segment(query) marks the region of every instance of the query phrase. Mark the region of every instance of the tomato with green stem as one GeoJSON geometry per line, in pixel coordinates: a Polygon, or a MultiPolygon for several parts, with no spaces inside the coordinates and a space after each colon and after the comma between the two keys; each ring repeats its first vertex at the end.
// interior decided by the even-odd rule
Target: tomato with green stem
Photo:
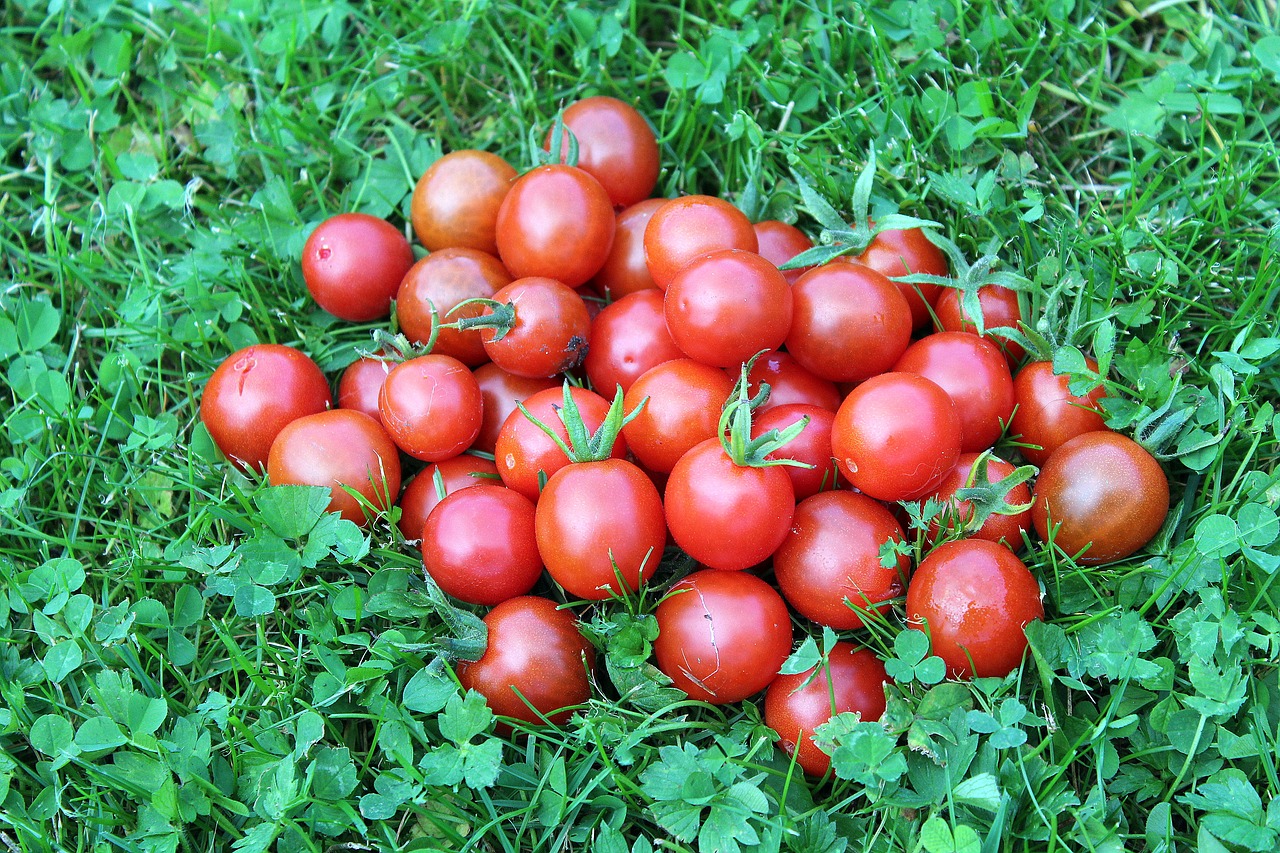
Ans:
{"type": "Polygon", "coordinates": [[[488,298],[459,303],[455,310],[471,305],[480,305],[484,308],[478,316],[462,318],[441,328],[454,327],[463,331],[479,329],[484,350],[492,361],[507,372],[531,378],[549,378],[577,367],[587,355],[591,321],[587,307],[581,296],[558,280],[542,277],[519,278],[488,298]]]}
{"type": "MultiPolygon", "coordinates": [[[[598,180],[615,206],[624,207],[641,202],[653,192],[657,182],[660,165],[659,147],[654,132],[641,114],[631,105],[618,99],[605,96],[593,96],[577,101],[565,109],[562,115],[563,127],[573,135],[572,141],[566,132],[561,140],[560,161],[565,162],[576,140],[577,166],[598,180]]],[[[554,144],[554,128],[544,142],[544,149],[550,151],[554,144]]]]}
{"type": "MultiPolygon", "coordinates": [[[[855,260],[876,269],[890,279],[915,274],[926,274],[940,277],[949,274],[946,256],[920,228],[880,230],[855,260]]],[[[931,321],[930,309],[937,301],[943,288],[938,284],[925,282],[913,284],[904,282],[894,282],[910,306],[913,329],[922,328],[931,321]]]]}
{"type": "Polygon", "coordinates": [[[682,456],[697,444],[715,436],[722,408],[733,392],[734,382],[722,370],[687,358],[677,358],[655,365],[637,379],[628,391],[631,399],[649,401],[623,428],[630,450],[647,469],[661,473],[670,473],[682,456]]]}
{"type": "Polygon", "coordinates": [[[930,542],[936,541],[944,531],[1004,544],[1016,553],[1023,546],[1022,534],[1031,529],[1032,492],[1027,482],[1034,474],[1034,468],[1027,466],[1016,468],[1010,463],[988,453],[968,453],[960,455],[956,465],[929,498],[942,503],[942,513],[929,523],[926,534],[930,542]]]}
{"type": "MultiPolygon", "coordinates": [[[[548,479],[570,461],[559,444],[546,435],[533,421],[537,420],[550,427],[562,441],[568,441],[568,433],[557,413],[563,405],[563,390],[559,386],[532,394],[522,404],[523,408],[513,411],[500,429],[495,447],[495,461],[502,479],[506,485],[536,502],[540,492],[540,478],[548,479]]],[[[608,416],[610,402],[589,389],[573,387],[570,391],[585,428],[589,433],[598,430],[608,416]]],[[[621,436],[612,446],[611,458],[625,458],[628,444],[621,436]]]]}
{"type": "Polygon", "coordinates": [[[483,313],[483,303],[476,301],[489,298],[512,282],[512,277],[496,257],[477,250],[465,248],[450,248],[436,251],[415,263],[404,276],[397,293],[396,311],[401,330],[410,341],[421,345],[433,341],[431,353],[451,356],[473,368],[489,360],[479,330],[465,331],[440,325],[443,317],[455,321],[483,313]]]}
{"type": "Polygon", "coordinates": [[[798,434],[784,447],[770,455],[770,459],[790,459],[804,464],[784,467],[791,480],[796,500],[801,501],[821,491],[839,488],[839,472],[832,455],[831,437],[835,418],[834,412],[822,407],[803,404],[786,404],[759,410],[752,427],[752,437],[759,437],[773,430],[782,431],[806,418],[808,422],[798,434]]]}
{"type": "MultiPolygon", "coordinates": [[[[813,243],[804,232],[792,225],[776,220],[764,220],[754,223],[753,228],[757,237],[759,254],[773,264],[780,267],[788,263],[791,259],[812,248],[813,243]]],[[[794,284],[797,279],[811,268],[805,267],[784,270],[784,276],[789,284],[794,284]]]]}
{"type": "MultiPolygon", "coordinates": [[[[991,332],[999,328],[1018,328],[1023,320],[1018,291],[997,285],[983,285],[976,290],[978,309],[983,319],[983,335],[1001,347],[1012,368],[1026,356],[1026,350],[1019,344],[991,332]]],[[[949,331],[979,334],[978,328],[970,314],[962,305],[962,291],[955,288],[945,288],[934,304],[935,321],[934,326],[937,331],[949,331]]]]}
{"type": "MultiPolygon", "coordinates": [[[[844,396],[834,382],[817,376],[802,366],[787,351],[775,350],[759,356],[755,359],[748,376],[749,384],[749,393],[753,398],[760,392],[762,384],[767,384],[769,389],[768,398],[755,410],[759,415],[777,406],[792,404],[801,404],[815,406],[834,412],[839,408],[844,396]]],[[[729,373],[736,378],[738,372],[736,368],[729,373]]]]}
{"type": "MultiPolygon", "coordinates": [[[[1023,456],[1034,465],[1043,466],[1054,451],[1076,436],[1091,432],[1108,430],[1102,415],[1100,401],[1105,395],[1105,387],[1100,381],[1089,391],[1081,395],[1073,394],[1070,389],[1070,375],[1056,373],[1051,361],[1034,361],[1024,366],[1014,378],[1014,393],[1016,408],[1011,418],[1009,433],[1018,438],[1023,456]]],[[[1087,356],[1085,361],[1089,371],[1098,372],[1098,363],[1087,356]]]]}

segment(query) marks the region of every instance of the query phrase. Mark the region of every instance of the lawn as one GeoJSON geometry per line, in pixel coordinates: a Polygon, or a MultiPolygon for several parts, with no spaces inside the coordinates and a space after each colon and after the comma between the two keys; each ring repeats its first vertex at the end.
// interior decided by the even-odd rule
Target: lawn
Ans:
{"type": "MultiPolygon", "coordinates": [[[[0,13],[0,850],[31,851],[789,850],[794,851],[1271,851],[1280,847],[1280,519],[1280,337],[1274,336],[1280,285],[1280,15],[1274,3],[1026,1],[1015,4],[769,2],[436,2],[12,0],[0,13]],[[630,605],[576,605],[601,658],[594,697],[568,724],[504,737],[482,699],[464,695],[440,659],[475,623],[425,595],[420,554],[385,517],[363,531],[327,516],[309,493],[271,491],[228,467],[198,419],[201,386],[227,354],[254,341],[305,349],[331,377],[369,346],[375,325],[340,324],[308,298],[298,264],[304,239],[328,215],[356,210],[405,224],[414,181],[444,151],[485,148],[525,170],[560,108],[591,93],[632,102],[656,129],[663,156],[657,193],[725,196],[753,215],[820,230],[801,181],[849,218],[855,182],[874,150],[873,216],[896,212],[936,221],[969,261],[993,255],[998,270],[1024,277],[1027,314],[1074,374],[1089,354],[1106,365],[1109,425],[1156,448],[1171,485],[1171,513],[1155,540],[1132,558],[1089,567],[1038,541],[1021,554],[1045,591],[1046,620],[1031,625],[1023,666],[1006,678],[943,681],[898,608],[847,637],[874,649],[898,676],[882,724],[837,720],[832,779],[810,780],[776,748],[757,701],[712,708],[658,686],[647,666],[658,594],[689,561],[669,560],[651,592],[630,605]]],[[[821,631],[797,618],[797,640],[821,631]]]]}

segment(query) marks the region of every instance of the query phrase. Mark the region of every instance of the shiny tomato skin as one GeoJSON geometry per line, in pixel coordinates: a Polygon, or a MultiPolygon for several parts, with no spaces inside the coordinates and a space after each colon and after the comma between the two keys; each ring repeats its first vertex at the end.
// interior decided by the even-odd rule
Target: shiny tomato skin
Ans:
{"type": "Polygon", "coordinates": [[[781,432],[806,417],[810,419],[800,434],[783,447],[768,455],[768,459],[793,459],[810,467],[786,466],[783,469],[791,479],[796,501],[800,501],[821,491],[837,488],[839,484],[839,472],[832,455],[831,436],[835,418],[834,412],[824,408],[802,404],[784,404],[757,413],[752,426],[753,439],[775,428],[781,432]]]}
{"type": "Polygon", "coordinates": [[[514,277],[552,277],[572,289],[582,285],[598,272],[609,255],[616,223],[612,203],[606,191],[594,177],[579,168],[562,165],[546,165],[531,170],[517,180],[499,208],[497,223],[498,256],[514,277]]]}
{"type": "Polygon", "coordinates": [[[943,659],[952,678],[1003,677],[1018,667],[1027,644],[1024,628],[1031,621],[1043,619],[1044,611],[1038,584],[1026,567],[1007,547],[983,540],[969,539],[941,544],[920,562],[908,586],[906,603],[907,627],[929,633],[933,653],[943,659]]]}
{"type": "MultiPolygon", "coordinates": [[[[413,343],[426,344],[432,333],[431,311],[434,306],[439,324],[448,324],[464,317],[478,316],[484,310],[480,304],[471,304],[454,311],[455,306],[470,298],[490,298],[513,281],[510,274],[496,257],[477,250],[465,248],[450,248],[436,251],[416,262],[405,275],[397,292],[396,311],[401,330],[413,343]]],[[[432,353],[451,356],[473,368],[489,360],[479,331],[440,328],[432,353]]]]}
{"type": "Polygon", "coordinates": [[[241,471],[260,471],[265,468],[272,443],[283,428],[297,418],[329,409],[333,401],[329,384],[322,371],[307,355],[289,347],[273,344],[256,344],[232,353],[215,370],[205,385],[200,401],[200,416],[213,441],[227,458],[241,471]]]}
{"type": "Polygon", "coordinates": [[[1035,485],[1031,518],[1038,534],[1084,565],[1096,565],[1126,558],[1144,547],[1159,531],[1167,515],[1170,501],[1169,482],[1157,459],[1131,439],[1116,432],[1100,431],[1079,435],[1056,449],[1042,468],[1035,485]]]}
{"type": "Polygon", "coordinates": [[[962,426],[961,451],[968,453],[978,452],[995,445],[1012,417],[1015,404],[1013,379],[1003,354],[995,344],[984,338],[959,332],[941,332],[928,335],[911,344],[895,364],[893,370],[919,374],[935,382],[947,392],[955,404],[962,426]]]}
{"type": "MultiPolygon", "coordinates": [[[[586,356],[589,344],[591,320],[585,303],[579,294],[555,279],[540,277],[526,277],[514,281],[493,295],[494,302],[515,306],[515,326],[499,339],[494,329],[481,329],[481,337],[485,351],[491,360],[507,372],[531,378],[548,378],[577,367],[586,356]]],[[[485,306],[482,315],[493,314],[493,308],[485,306]]]]}
{"type": "MultiPolygon", "coordinates": [[[[983,285],[977,292],[987,337],[1001,347],[1012,368],[1027,354],[1022,346],[990,334],[991,329],[1002,327],[1017,327],[1023,318],[1017,292],[998,285],[983,285]]],[[[934,304],[935,326],[936,331],[957,331],[976,334],[978,329],[961,305],[961,291],[953,288],[944,288],[934,304]]]]}
{"type": "Polygon", "coordinates": [[[871,378],[850,392],[837,413],[832,435],[833,454],[841,471],[853,486],[872,497],[886,501],[908,500],[922,496],[934,489],[954,466],[960,452],[961,424],[953,402],[944,390],[932,381],[916,374],[892,372],[871,378]]]}
{"type": "MultiPolygon", "coordinates": [[[[856,259],[860,262],[872,267],[891,279],[918,273],[946,277],[949,269],[945,254],[927,238],[922,230],[913,228],[901,230],[891,229],[880,232],[856,259]]],[[[910,305],[913,329],[920,329],[931,321],[930,306],[937,302],[943,288],[938,284],[893,282],[910,305]]]]}
{"type": "MultiPolygon", "coordinates": [[[[620,100],[605,96],[595,96],[582,99],[569,106],[563,113],[563,123],[578,142],[578,167],[595,177],[604,188],[615,206],[624,207],[640,202],[652,194],[657,182],[660,166],[659,147],[653,130],[634,107],[620,100]]],[[[567,133],[561,144],[562,160],[568,153],[570,146],[567,133]]],[[[553,131],[549,131],[542,147],[550,151],[553,131]]]]}
{"type": "Polygon", "coordinates": [[[429,167],[416,184],[411,201],[411,221],[418,239],[431,252],[449,248],[466,248],[497,255],[496,226],[499,208],[517,177],[517,171],[501,157],[485,151],[466,149],[445,154],[429,167]]]}
{"type": "MultiPolygon", "coordinates": [[[[957,490],[972,485],[970,477],[979,453],[964,453],[959,458],[956,465],[930,497],[934,498],[948,505],[941,520],[950,526],[964,525],[972,518],[973,510],[969,501],[953,499],[957,490]]],[[[971,537],[1004,544],[1016,553],[1023,545],[1022,532],[1031,530],[1031,511],[1028,509],[1014,515],[992,514],[971,537]]],[[[991,455],[987,465],[988,478],[993,483],[1013,473],[1015,469],[1013,464],[991,455]]],[[[1005,494],[1007,504],[1015,506],[1028,505],[1031,501],[1031,489],[1025,482],[1015,486],[1005,494]]],[[[930,541],[935,541],[939,535],[940,524],[935,520],[929,527],[927,534],[930,541]]]]}
{"type": "MultiPolygon", "coordinates": [[[[752,225],[758,239],[758,253],[776,266],[781,266],[800,253],[812,248],[812,241],[799,229],[792,225],[776,220],[763,220],[752,225]]],[[[794,284],[797,279],[813,267],[802,267],[783,271],[788,284],[794,284]]]]}
{"type": "Polygon", "coordinates": [[[488,646],[478,662],[460,661],[456,673],[463,688],[476,690],[484,696],[495,714],[538,726],[545,725],[544,717],[553,724],[564,723],[572,714],[572,707],[588,701],[591,693],[589,673],[594,666],[595,650],[582,635],[572,611],[558,609],[554,601],[535,596],[519,596],[496,605],[484,618],[488,631],[488,646]]]}
{"type": "Polygon", "coordinates": [[[537,549],[533,504],[525,497],[500,485],[482,483],[450,493],[434,507],[423,523],[421,548],[425,570],[444,592],[468,604],[492,606],[528,592],[540,578],[543,565],[537,549]]]}
{"type": "Polygon", "coordinates": [[[692,698],[718,705],[740,701],[764,689],[775,677],[792,648],[792,629],[785,603],[775,590],[761,579],[747,573],[704,570],[693,573],[676,584],[655,611],[660,636],[653,643],[657,667],[692,698]]]}
{"type": "Polygon", "coordinates": [[[435,473],[440,473],[446,495],[475,485],[500,483],[495,464],[489,460],[466,453],[429,465],[416,475],[403,490],[398,503],[401,510],[398,526],[403,536],[408,540],[421,539],[423,527],[430,513],[440,501],[435,484],[435,473]]]}
{"type": "Polygon", "coordinates": [[[590,282],[591,287],[602,296],[616,301],[637,291],[658,289],[648,269],[644,253],[644,232],[653,214],[668,200],[663,198],[643,200],[616,213],[614,240],[608,256],[603,265],[590,282]]]}
{"type": "MultiPolygon", "coordinates": [[[[1109,430],[1104,421],[1099,402],[1106,392],[1101,384],[1082,396],[1073,395],[1069,389],[1069,376],[1054,374],[1052,363],[1040,361],[1026,364],[1014,378],[1014,394],[1017,407],[1012,417],[1009,432],[1027,446],[1020,447],[1022,454],[1032,464],[1043,466],[1055,450],[1074,437],[1090,432],[1109,430]]],[[[1085,357],[1089,368],[1096,372],[1098,367],[1095,360],[1085,357]]]]}
{"type": "Polygon", "coordinates": [[[789,533],[774,555],[775,580],[784,598],[798,613],[815,622],[841,631],[863,627],[862,617],[846,601],[864,610],[888,611],[888,601],[902,595],[911,561],[904,555],[899,556],[895,566],[882,566],[880,550],[889,540],[902,541],[904,532],[892,513],[881,504],[864,495],[846,491],[822,492],[798,503],[789,533]]]}
{"type": "Polygon", "coordinates": [[[664,474],[670,473],[682,456],[697,444],[716,435],[721,410],[733,390],[734,382],[721,370],[684,357],[655,365],[639,377],[627,393],[628,411],[635,409],[643,399],[647,401],[635,417],[622,428],[632,453],[646,469],[664,474]]]}
{"type": "Polygon", "coordinates": [[[711,438],[696,445],[682,456],[671,471],[664,494],[664,505],[669,531],[676,544],[697,561],[714,569],[739,570],[751,567],[769,558],[784,540],[790,527],[795,507],[794,493],[790,479],[780,467],[745,467],[736,465],[721,446],[719,438],[711,438]]]}
{"type": "Polygon", "coordinates": [[[467,366],[449,356],[429,354],[406,361],[395,367],[387,377],[380,392],[379,405],[382,423],[397,446],[410,456],[428,462],[435,462],[458,455],[469,448],[478,434],[482,419],[482,397],[477,383],[467,366]]]}
{"type": "Polygon", "coordinates": [[[473,374],[480,388],[483,401],[483,413],[481,430],[472,446],[475,450],[491,453],[495,451],[498,434],[506,420],[517,407],[518,403],[541,391],[560,388],[560,382],[553,378],[536,378],[516,376],[489,362],[474,369],[473,374]]]}
{"type": "Polygon", "coordinates": [[[834,645],[816,677],[805,686],[814,669],[792,675],[780,675],[769,685],[764,702],[765,723],[779,734],[778,746],[789,756],[794,755],[796,762],[809,776],[820,777],[829,771],[832,758],[818,748],[813,738],[813,731],[839,713],[858,712],[862,721],[878,721],[883,714],[887,705],[884,688],[889,679],[883,663],[869,650],[841,640],[834,645]]]}
{"type": "MultiPolygon", "coordinates": [[[[769,385],[769,397],[755,412],[761,414],[777,406],[792,404],[812,405],[834,412],[839,408],[844,396],[834,382],[816,376],[801,365],[788,352],[776,350],[757,357],[748,374],[749,392],[753,399],[759,391],[762,383],[769,385]]],[[[740,369],[729,370],[730,377],[736,382],[740,369]]]]}
{"type": "MultiPolygon", "coordinates": [[[[539,495],[538,471],[543,471],[548,479],[570,462],[554,442],[520,411],[516,410],[509,415],[499,432],[495,448],[495,459],[501,478],[506,485],[536,502],[539,495]]],[[[558,387],[533,394],[524,401],[527,411],[567,442],[567,430],[557,413],[563,406],[563,389],[558,387]]],[[[570,392],[589,433],[594,433],[607,417],[609,402],[599,395],[586,389],[574,387],[570,392]]],[[[624,458],[627,453],[627,441],[620,435],[612,450],[611,458],[624,458]]]]}
{"type": "Polygon", "coordinates": [[[558,470],[548,481],[539,498],[536,510],[537,546],[550,576],[572,596],[589,600],[603,600],[615,594],[630,594],[652,577],[660,562],[667,535],[661,498],[653,482],[636,466],[620,458],[601,461],[571,464],[558,470]]]}
{"type": "Polygon", "coordinates": [[[327,312],[348,322],[366,322],[387,317],[400,282],[414,261],[412,249],[403,234],[386,221],[366,214],[343,213],[324,221],[311,234],[304,245],[301,264],[305,283],[314,300],[327,312]]]}
{"type": "Polygon", "coordinates": [[[593,388],[604,397],[611,399],[619,385],[626,392],[643,373],[662,362],[685,357],[668,330],[663,309],[663,294],[655,288],[626,295],[602,309],[591,322],[590,347],[583,364],[593,388]]]}
{"type": "Polygon", "coordinates": [[[381,388],[394,363],[375,357],[362,357],[351,363],[343,372],[338,384],[337,401],[337,408],[360,411],[371,416],[380,422],[380,412],[378,402],[381,388]]]}
{"type": "Polygon", "coordinates": [[[749,219],[733,205],[719,198],[703,195],[690,195],[668,200],[652,215],[645,229],[644,248],[647,265],[655,284],[665,290],[682,266],[705,254],[725,249],[739,249],[755,253],[758,248],[758,239],[749,219]]]}

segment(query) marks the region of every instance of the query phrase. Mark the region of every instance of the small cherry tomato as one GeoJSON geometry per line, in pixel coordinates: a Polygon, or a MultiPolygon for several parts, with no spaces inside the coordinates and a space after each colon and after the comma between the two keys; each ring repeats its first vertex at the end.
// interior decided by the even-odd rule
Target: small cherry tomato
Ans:
{"type": "Polygon", "coordinates": [[[628,391],[627,398],[633,409],[642,400],[647,400],[643,408],[622,429],[633,455],[649,470],[668,474],[683,455],[697,444],[716,435],[722,408],[733,390],[734,382],[721,370],[684,357],[655,365],[639,377],[628,391]]]}
{"type": "Polygon", "coordinates": [[[648,269],[644,254],[644,234],[648,223],[655,211],[665,203],[667,199],[645,199],[617,213],[614,240],[607,259],[591,281],[591,285],[600,295],[616,300],[641,290],[658,289],[648,269]]]}
{"type": "MultiPolygon", "coordinates": [[[[536,502],[539,497],[539,472],[543,473],[548,479],[564,466],[570,464],[567,456],[549,437],[522,412],[516,410],[509,415],[499,432],[495,449],[495,461],[504,484],[536,502]]],[[[533,394],[524,401],[525,408],[531,415],[553,430],[561,439],[568,443],[567,429],[557,413],[563,406],[563,388],[557,387],[533,394]]],[[[602,425],[608,413],[609,402],[599,395],[586,389],[574,387],[570,392],[588,432],[593,434],[602,425]]],[[[624,458],[627,452],[627,441],[620,435],[612,450],[612,458],[624,458]]]]}
{"type": "MultiPolygon", "coordinates": [[[[454,248],[438,250],[415,263],[405,275],[397,294],[396,305],[397,319],[404,334],[414,343],[425,344],[431,338],[433,306],[439,325],[482,314],[483,306],[475,303],[454,310],[459,303],[472,298],[489,298],[512,282],[511,276],[496,257],[474,249],[454,248]]],[[[440,327],[432,353],[451,356],[473,367],[489,361],[479,332],[440,327]]]]}
{"type": "MultiPolygon", "coordinates": [[[[979,304],[987,337],[1001,347],[1011,366],[1015,365],[1027,354],[1021,345],[990,334],[991,329],[1003,327],[1017,328],[1022,319],[1022,315],[1017,292],[998,285],[985,285],[978,289],[979,304]]],[[[976,326],[962,307],[960,291],[954,288],[944,288],[934,304],[935,329],[939,331],[959,331],[974,334],[978,333],[976,326]]]]}
{"type": "Polygon", "coordinates": [[[647,265],[656,285],[665,290],[678,271],[688,263],[707,253],[724,249],[739,249],[754,252],[758,249],[758,241],[750,220],[739,210],[728,202],[711,196],[691,195],[668,200],[652,215],[645,229],[644,246],[647,265]]]}
{"type": "Polygon", "coordinates": [[[353,362],[344,370],[338,385],[337,404],[338,408],[360,411],[371,416],[381,423],[378,402],[381,388],[394,363],[375,357],[362,357],[353,362]]]}
{"type": "Polygon", "coordinates": [[[579,168],[561,165],[549,165],[536,168],[522,176],[515,182],[499,210],[497,222],[498,256],[515,278],[546,277],[556,279],[572,289],[582,285],[598,272],[609,255],[616,223],[612,203],[606,191],[594,177],[579,168]]]}
{"type": "Polygon", "coordinates": [[[961,422],[961,452],[975,453],[994,445],[1012,418],[1015,403],[1013,379],[1004,356],[994,343],[978,336],[959,332],[941,332],[928,335],[909,346],[892,370],[919,374],[935,382],[952,398],[961,422]]]}
{"type": "MultiPolygon", "coordinates": [[[[940,520],[949,526],[964,527],[973,517],[973,507],[969,501],[953,499],[957,490],[972,486],[974,464],[981,454],[965,453],[960,456],[955,467],[943,480],[931,497],[947,505],[940,520]]],[[[1010,515],[996,513],[989,516],[979,529],[969,534],[972,538],[1003,543],[1016,553],[1023,545],[1022,532],[1031,530],[1031,512],[1029,508],[1019,513],[1010,515]]],[[[988,481],[995,483],[1013,473],[1015,469],[1013,465],[993,455],[988,460],[988,481]]],[[[1006,493],[1004,499],[1010,506],[1025,506],[1031,503],[1031,489],[1026,483],[1020,483],[1006,493]]],[[[939,537],[939,519],[930,524],[927,534],[931,542],[939,537]]]]}
{"type": "Polygon", "coordinates": [[[496,225],[499,208],[517,176],[516,170],[499,156],[483,151],[466,149],[445,154],[429,167],[416,184],[411,201],[411,217],[414,230],[422,244],[430,251],[452,248],[469,248],[497,256],[496,225]]]}
{"type": "MultiPolygon", "coordinates": [[[[769,398],[754,412],[761,414],[777,406],[792,404],[802,404],[816,406],[827,409],[833,413],[838,410],[844,396],[832,381],[818,377],[802,366],[787,352],[776,350],[759,356],[753,364],[748,375],[750,397],[754,398],[764,382],[769,385],[769,398]]],[[[736,381],[740,371],[734,368],[730,376],[736,381]]]]}
{"type": "MultiPolygon", "coordinates": [[[[765,220],[753,224],[759,245],[758,253],[776,266],[781,266],[796,256],[812,247],[812,242],[799,228],[777,220],[765,220]]],[[[797,279],[813,267],[804,267],[783,271],[784,276],[789,284],[794,284],[797,279]]]]}
{"type": "Polygon", "coordinates": [[[527,498],[501,485],[481,484],[454,491],[438,503],[426,518],[421,531],[421,548],[425,570],[444,592],[466,603],[492,606],[528,592],[540,578],[543,565],[536,544],[534,506],[527,498]]]}
{"type": "Polygon", "coordinates": [[[317,303],[330,314],[350,322],[367,322],[388,316],[400,282],[414,261],[412,250],[403,234],[384,220],[364,214],[347,213],[335,216],[320,224],[309,236],[303,248],[302,271],[307,288],[317,303]]]}
{"type": "Polygon", "coordinates": [[[662,362],[685,357],[668,330],[663,310],[663,293],[655,288],[628,294],[602,309],[591,322],[590,345],[583,365],[593,387],[604,397],[611,399],[619,385],[625,393],[643,373],[662,362]]]}
{"type": "Polygon", "coordinates": [[[839,476],[838,469],[832,456],[831,436],[835,418],[834,412],[824,408],[802,404],[785,404],[757,412],[752,428],[752,438],[757,437],[773,429],[781,432],[806,417],[810,419],[798,435],[782,448],[768,455],[767,459],[793,459],[809,467],[785,466],[785,470],[792,482],[796,500],[800,501],[821,491],[837,488],[839,476]]]}
{"type": "MultiPolygon", "coordinates": [[[[591,321],[585,302],[579,294],[555,279],[539,277],[519,278],[493,295],[493,301],[514,309],[511,329],[500,336],[494,328],[481,328],[481,337],[485,351],[493,362],[509,373],[532,378],[548,378],[577,367],[587,355],[591,321]]],[[[493,306],[486,305],[480,317],[496,314],[493,306]]]]}
{"type": "MultiPolygon", "coordinates": [[[[660,165],[659,149],[654,132],[639,112],[632,106],[617,99],[605,96],[593,96],[576,102],[564,110],[563,119],[566,129],[572,132],[578,143],[578,167],[595,177],[605,189],[614,205],[620,207],[636,204],[651,195],[657,182],[660,165]]],[[[561,158],[568,153],[570,142],[566,135],[561,144],[561,158]]],[[[544,142],[544,149],[550,151],[552,130],[544,142]]]]}
{"type": "Polygon", "coordinates": [[[495,364],[488,363],[474,369],[473,374],[480,388],[483,401],[483,416],[481,430],[472,446],[475,450],[491,453],[495,451],[498,434],[509,415],[516,410],[518,404],[539,391],[561,388],[558,379],[522,377],[507,372],[495,364]]]}
{"type": "Polygon", "coordinates": [[[432,462],[456,456],[468,449],[478,434],[482,419],[482,399],[477,382],[466,366],[449,356],[430,354],[406,361],[394,368],[387,377],[381,390],[379,402],[382,423],[397,446],[414,458],[432,462]]]}
{"type": "Polygon", "coordinates": [[[403,490],[399,502],[401,513],[398,526],[403,536],[410,541],[422,538],[422,529],[429,514],[441,500],[436,488],[435,475],[439,472],[446,496],[463,488],[484,484],[500,484],[495,463],[484,458],[466,453],[428,465],[413,478],[403,490]]]}
{"type": "MultiPolygon", "coordinates": [[[[946,277],[949,270],[945,254],[927,238],[920,228],[903,229],[890,229],[880,232],[857,259],[892,279],[918,273],[946,277]]],[[[937,301],[943,288],[938,284],[893,282],[910,305],[913,329],[919,329],[931,321],[929,308],[937,301]]]]}
{"type": "MultiPolygon", "coordinates": [[[[1024,444],[1020,449],[1025,459],[1038,466],[1043,466],[1054,451],[1070,439],[1085,433],[1107,430],[1098,401],[1106,394],[1102,384],[1082,396],[1073,395],[1069,389],[1069,376],[1055,374],[1051,362],[1040,361],[1026,364],[1014,379],[1014,392],[1016,407],[1011,420],[1009,433],[1024,444]]],[[[1098,368],[1096,361],[1086,357],[1087,367],[1096,372],[1098,368]]]]}

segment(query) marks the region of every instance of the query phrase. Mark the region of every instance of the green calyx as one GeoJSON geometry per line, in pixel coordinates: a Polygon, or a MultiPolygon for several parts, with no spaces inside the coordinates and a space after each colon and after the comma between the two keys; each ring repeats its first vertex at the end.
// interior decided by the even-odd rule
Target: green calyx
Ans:
{"type": "Polygon", "coordinates": [[[517,320],[515,305],[511,303],[505,303],[482,297],[476,297],[460,302],[451,309],[450,314],[467,305],[480,304],[490,308],[490,313],[472,317],[463,317],[445,326],[463,331],[483,329],[494,329],[493,342],[499,341],[515,328],[517,320]]]}
{"type": "Polygon", "coordinates": [[[572,396],[572,384],[566,380],[563,386],[563,404],[557,413],[566,430],[568,437],[568,443],[551,427],[531,414],[522,402],[517,403],[518,410],[553,441],[572,463],[603,461],[611,457],[614,446],[623,426],[632,421],[648,401],[647,396],[628,414],[624,414],[624,397],[621,387],[617,386],[615,395],[603,423],[593,434],[589,432],[582,418],[580,410],[572,396]]]}
{"type": "Polygon", "coordinates": [[[757,467],[786,466],[812,468],[808,463],[786,458],[772,459],[766,458],[791,442],[805,429],[811,419],[807,415],[783,430],[773,429],[755,438],[751,438],[752,413],[767,401],[770,391],[768,384],[763,382],[754,397],[750,395],[748,374],[761,352],[742,365],[741,372],[733,391],[723,409],[719,420],[718,429],[722,446],[734,464],[743,467],[757,467]]]}
{"type": "Polygon", "coordinates": [[[994,482],[990,479],[989,466],[992,454],[989,450],[982,453],[975,461],[964,486],[954,493],[954,500],[968,502],[972,512],[965,519],[956,519],[962,523],[962,533],[967,536],[979,530],[992,515],[1017,515],[1031,508],[1032,503],[1012,504],[1007,500],[1008,493],[1018,485],[1028,482],[1036,473],[1035,466],[1025,465],[1017,468],[1006,476],[994,482]]]}

